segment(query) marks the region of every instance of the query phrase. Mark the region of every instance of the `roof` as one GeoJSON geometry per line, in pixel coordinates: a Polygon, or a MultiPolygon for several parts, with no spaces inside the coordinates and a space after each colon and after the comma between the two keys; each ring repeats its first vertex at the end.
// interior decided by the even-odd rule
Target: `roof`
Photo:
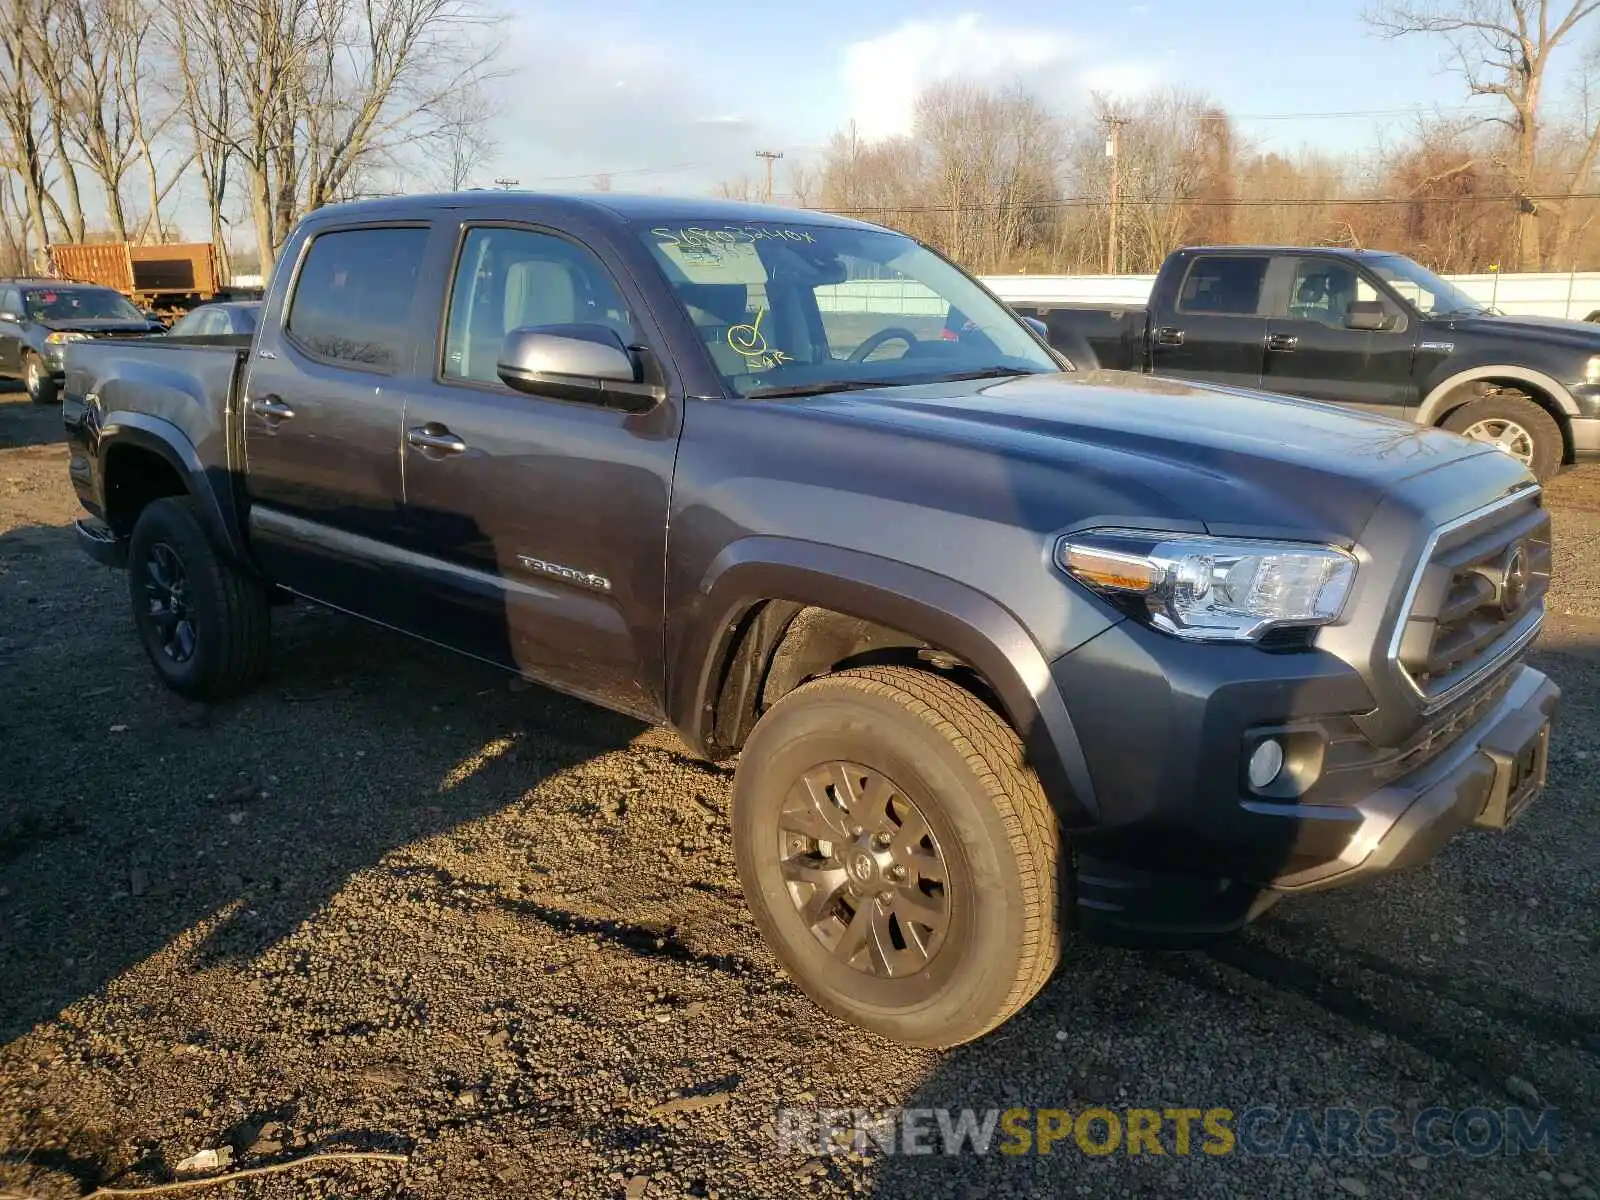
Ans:
{"type": "Polygon", "coordinates": [[[418,208],[517,209],[531,207],[605,215],[631,222],[642,220],[728,222],[779,222],[796,225],[875,229],[880,227],[816,210],[698,197],[675,197],[620,193],[555,193],[482,189],[453,193],[409,195],[332,205],[316,211],[318,215],[386,217],[416,214],[418,208]]]}
{"type": "Polygon", "coordinates": [[[1182,252],[1194,254],[1200,253],[1317,254],[1339,257],[1364,258],[1393,257],[1396,252],[1386,250],[1328,246],[1255,245],[1199,245],[1182,247],[1182,252]]]}

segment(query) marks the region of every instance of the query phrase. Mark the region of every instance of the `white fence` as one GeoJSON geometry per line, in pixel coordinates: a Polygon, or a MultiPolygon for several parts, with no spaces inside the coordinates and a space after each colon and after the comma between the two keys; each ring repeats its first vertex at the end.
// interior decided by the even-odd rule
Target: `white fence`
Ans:
{"type": "MultiPolygon", "coordinates": [[[[1600,272],[1567,273],[1479,274],[1444,276],[1476,300],[1507,314],[1552,317],[1582,320],[1600,309],[1600,272]]],[[[1141,305],[1147,302],[1154,275],[1127,276],[1050,276],[1011,275],[984,277],[984,283],[1009,304],[1052,304],[1141,305]]]]}

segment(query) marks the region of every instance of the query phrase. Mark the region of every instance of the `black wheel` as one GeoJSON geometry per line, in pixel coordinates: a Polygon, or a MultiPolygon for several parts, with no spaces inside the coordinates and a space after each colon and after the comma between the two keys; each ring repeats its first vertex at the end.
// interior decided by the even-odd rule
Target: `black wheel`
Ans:
{"type": "Polygon", "coordinates": [[[1564,450],[1561,429],[1553,417],[1536,402],[1521,395],[1495,394],[1467,404],[1450,413],[1442,427],[1472,439],[1491,444],[1529,467],[1541,481],[1551,478],[1561,466],[1564,450]]]}
{"type": "Polygon", "coordinates": [[[129,544],[128,581],[136,626],[147,654],[165,683],[175,691],[197,699],[216,699],[246,691],[265,670],[270,635],[268,590],[242,573],[216,553],[201,526],[190,497],[167,497],[150,503],[138,517],[129,544]]]}
{"type": "Polygon", "coordinates": [[[27,393],[31,401],[38,404],[52,404],[57,402],[59,398],[57,386],[40,356],[30,351],[24,354],[24,380],[27,393]]]}
{"type": "Polygon", "coordinates": [[[1059,959],[1058,865],[1062,848],[1056,818],[1014,732],[990,708],[949,680],[913,669],[882,667],[846,671],[808,683],[782,699],[758,722],[741,755],[734,788],[734,842],[741,882],[758,925],[791,976],[822,1008],[852,1023],[902,1043],[943,1048],[978,1037],[1008,1019],[1043,986],[1059,959]]]}

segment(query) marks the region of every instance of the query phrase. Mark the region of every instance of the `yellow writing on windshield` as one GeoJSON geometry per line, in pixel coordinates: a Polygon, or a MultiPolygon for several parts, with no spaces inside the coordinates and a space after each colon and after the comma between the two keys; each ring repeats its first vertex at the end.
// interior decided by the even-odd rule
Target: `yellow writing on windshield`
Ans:
{"type": "Polygon", "coordinates": [[[776,228],[730,225],[718,228],[691,227],[674,229],[666,227],[653,228],[650,232],[664,245],[695,251],[707,251],[723,246],[751,245],[763,241],[815,244],[816,239],[811,232],[803,229],[776,228]]]}
{"type": "Polygon", "coordinates": [[[794,359],[782,351],[771,348],[760,328],[767,311],[765,307],[757,312],[753,321],[732,326],[727,331],[726,338],[728,345],[736,352],[745,358],[747,366],[756,371],[771,369],[794,359]]]}

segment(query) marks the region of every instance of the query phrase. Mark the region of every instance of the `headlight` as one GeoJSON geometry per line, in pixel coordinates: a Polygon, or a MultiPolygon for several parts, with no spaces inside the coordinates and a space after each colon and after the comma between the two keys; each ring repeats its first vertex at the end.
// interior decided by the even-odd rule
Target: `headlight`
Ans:
{"type": "Polygon", "coordinates": [[[1600,384],[1600,356],[1593,356],[1587,360],[1584,373],[1585,382],[1592,385],[1600,384]]]}
{"type": "Polygon", "coordinates": [[[1281,543],[1108,528],[1070,535],[1057,542],[1056,561],[1077,581],[1104,595],[1141,599],[1153,626],[1188,640],[1249,641],[1276,627],[1322,625],[1337,620],[1355,579],[1357,563],[1350,553],[1330,546],[1288,542],[1281,543]]]}
{"type": "Polygon", "coordinates": [[[91,340],[90,335],[82,332],[72,331],[50,332],[45,339],[46,345],[60,345],[68,343],[91,340]]]}

